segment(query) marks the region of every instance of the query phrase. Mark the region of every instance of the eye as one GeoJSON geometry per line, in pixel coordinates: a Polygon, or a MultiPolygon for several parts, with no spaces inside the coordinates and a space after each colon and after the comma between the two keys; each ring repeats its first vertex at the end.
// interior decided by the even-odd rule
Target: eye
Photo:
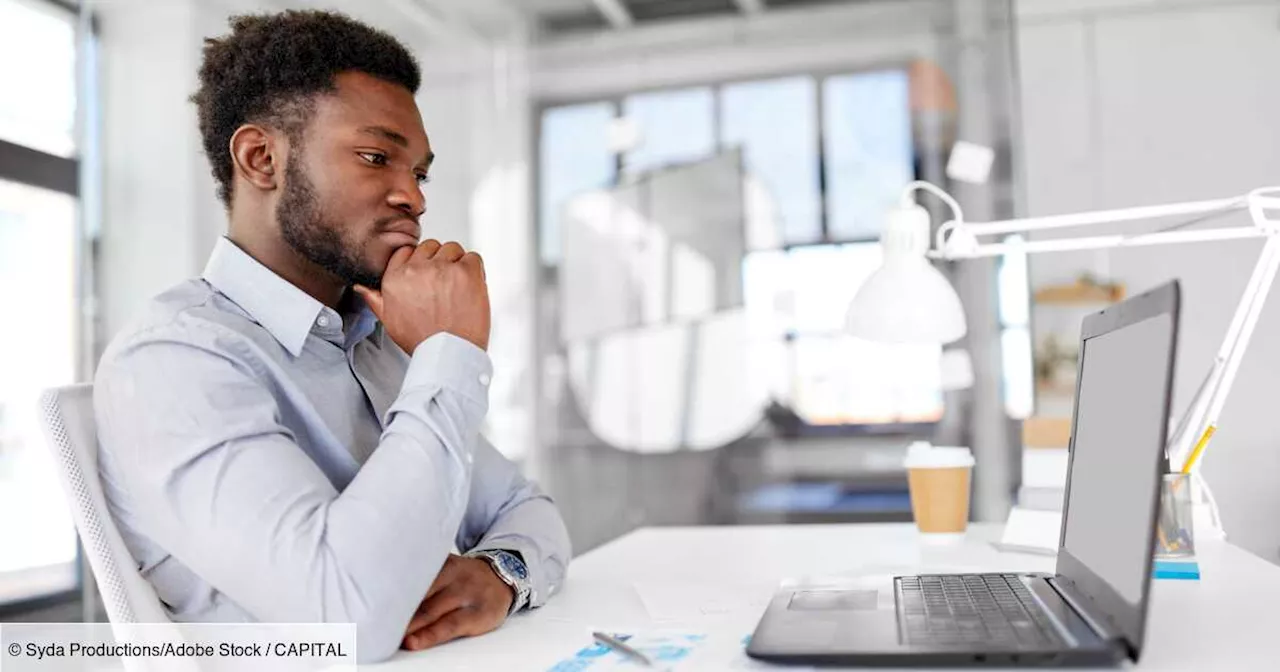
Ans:
{"type": "Polygon", "coordinates": [[[416,176],[417,181],[420,185],[429,183],[431,180],[431,175],[424,173],[417,173],[416,176]]]}
{"type": "Polygon", "coordinates": [[[387,165],[388,159],[385,154],[374,152],[359,152],[358,155],[366,161],[374,165],[383,166],[387,165]]]}

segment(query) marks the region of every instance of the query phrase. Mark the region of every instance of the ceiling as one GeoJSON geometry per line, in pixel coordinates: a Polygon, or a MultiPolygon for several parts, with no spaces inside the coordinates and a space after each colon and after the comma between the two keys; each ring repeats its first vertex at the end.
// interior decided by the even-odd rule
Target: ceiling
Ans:
{"type": "MultiPolygon", "coordinates": [[[[849,4],[866,0],[380,0],[376,2],[350,0],[343,5],[352,15],[384,27],[402,39],[417,42],[419,36],[452,42],[481,40],[509,34],[514,30],[531,33],[538,38],[550,38],[594,32],[605,32],[698,18],[760,15],[776,11],[822,5],[849,4]]],[[[328,7],[334,0],[215,0],[227,6],[328,7]]],[[[102,3],[120,0],[91,0],[102,3]]]]}
{"type": "Polygon", "coordinates": [[[751,15],[776,10],[826,4],[851,3],[859,0],[508,0],[530,19],[541,34],[550,36],[625,28],[686,19],[715,16],[751,15]]]}
{"type": "MultiPolygon", "coordinates": [[[[384,27],[398,37],[412,43],[427,39],[452,43],[483,40],[510,34],[514,31],[533,33],[535,40],[596,32],[605,32],[706,17],[740,17],[821,5],[850,4],[866,0],[380,0],[376,2],[351,0],[343,5],[353,16],[384,27]]],[[[257,7],[328,7],[334,0],[215,0],[231,8],[247,5],[257,7]]],[[[91,0],[102,3],[119,0],[91,0]]]]}

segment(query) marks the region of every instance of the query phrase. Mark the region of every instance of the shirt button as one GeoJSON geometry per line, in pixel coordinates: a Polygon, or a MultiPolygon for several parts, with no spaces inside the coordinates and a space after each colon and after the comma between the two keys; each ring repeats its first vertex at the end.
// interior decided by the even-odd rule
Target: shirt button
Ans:
{"type": "Polygon", "coordinates": [[[485,373],[481,373],[478,378],[479,383],[483,386],[489,386],[491,382],[491,378],[489,374],[485,373]]]}
{"type": "Polygon", "coordinates": [[[318,326],[322,327],[328,327],[330,322],[328,316],[322,314],[318,317],[317,322],[318,326]]]}

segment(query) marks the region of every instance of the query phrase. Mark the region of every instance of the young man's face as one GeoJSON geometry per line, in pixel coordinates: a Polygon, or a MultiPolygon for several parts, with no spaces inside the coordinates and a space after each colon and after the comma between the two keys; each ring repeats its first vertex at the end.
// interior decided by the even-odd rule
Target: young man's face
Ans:
{"type": "Polygon", "coordinates": [[[418,220],[425,207],[421,187],[433,157],[416,103],[408,89],[361,73],[344,73],[335,77],[336,93],[317,97],[312,117],[303,132],[301,152],[291,147],[284,183],[284,191],[276,212],[284,239],[300,254],[346,281],[376,288],[395,248],[417,244],[420,232],[418,220]]]}

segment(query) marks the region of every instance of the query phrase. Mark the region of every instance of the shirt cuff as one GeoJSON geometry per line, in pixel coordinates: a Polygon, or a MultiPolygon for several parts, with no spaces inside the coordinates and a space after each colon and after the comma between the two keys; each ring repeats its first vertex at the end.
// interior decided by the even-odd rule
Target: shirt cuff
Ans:
{"type": "Polygon", "coordinates": [[[487,408],[489,387],[491,383],[493,370],[491,360],[485,351],[468,341],[453,334],[442,332],[428,337],[414,349],[402,388],[402,394],[418,388],[444,388],[458,393],[470,400],[487,408]]]}

